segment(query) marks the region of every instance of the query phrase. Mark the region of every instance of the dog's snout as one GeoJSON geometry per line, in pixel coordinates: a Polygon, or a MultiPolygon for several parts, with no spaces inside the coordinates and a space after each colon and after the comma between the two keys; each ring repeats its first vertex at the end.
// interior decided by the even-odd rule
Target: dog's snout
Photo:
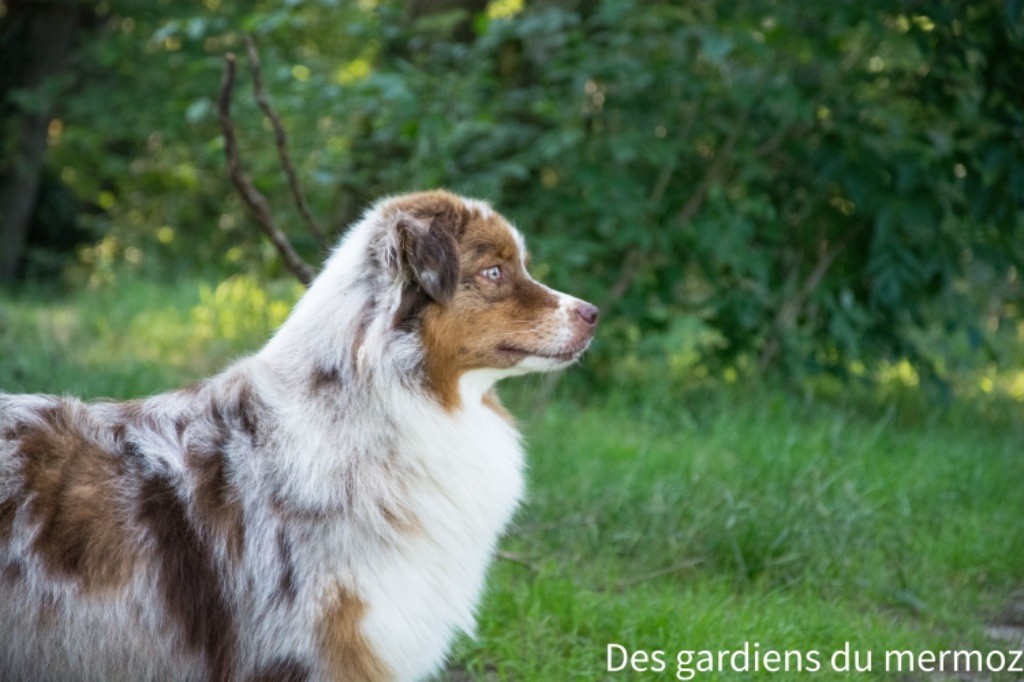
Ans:
{"type": "Polygon", "coordinates": [[[599,309],[595,306],[589,303],[584,302],[580,302],[575,309],[576,314],[588,325],[593,326],[597,323],[599,315],[599,309]]]}

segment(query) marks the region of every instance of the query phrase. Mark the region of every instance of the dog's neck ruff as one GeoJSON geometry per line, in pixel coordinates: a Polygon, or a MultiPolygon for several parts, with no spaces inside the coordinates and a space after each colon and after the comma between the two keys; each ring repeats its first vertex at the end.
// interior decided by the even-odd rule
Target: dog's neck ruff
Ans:
{"type": "Polygon", "coordinates": [[[323,565],[336,573],[339,565],[349,567],[342,581],[356,580],[355,590],[368,605],[363,631],[396,679],[419,679],[439,667],[454,631],[473,631],[474,610],[495,545],[523,493],[523,455],[516,429],[481,401],[496,380],[517,372],[508,370],[472,370],[460,378],[461,403],[456,411],[445,410],[428,388],[423,370],[424,348],[417,332],[395,327],[392,322],[400,301],[401,287],[378,276],[377,264],[372,261],[379,220],[372,213],[350,232],[276,336],[249,362],[273,408],[284,414],[270,475],[280,483],[280,504],[315,518],[319,510],[327,510],[326,518],[362,519],[362,528],[334,529],[336,550],[324,552],[323,565]],[[378,514],[383,505],[409,521],[405,532],[395,532],[395,522],[378,514]],[[360,499],[349,497],[355,479],[360,499]]]}

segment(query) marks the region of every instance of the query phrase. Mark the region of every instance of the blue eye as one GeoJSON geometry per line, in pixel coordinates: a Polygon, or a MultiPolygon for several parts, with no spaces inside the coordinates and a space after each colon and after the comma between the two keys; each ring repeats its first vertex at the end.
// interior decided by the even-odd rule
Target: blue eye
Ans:
{"type": "Polygon", "coordinates": [[[492,266],[483,270],[480,274],[487,279],[496,282],[502,280],[502,270],[500,266],[492,266]]]}

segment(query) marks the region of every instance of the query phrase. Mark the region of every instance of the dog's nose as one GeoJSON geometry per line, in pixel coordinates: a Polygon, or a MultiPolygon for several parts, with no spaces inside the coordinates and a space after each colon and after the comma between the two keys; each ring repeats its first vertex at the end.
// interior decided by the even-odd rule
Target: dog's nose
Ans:
{"type": "Polygon", "coordinates": [[[585,322],[589,325],[592,326],[596,324],[599,316],[599,309],[593,305],[582,301],[576,308],[576,314],[585,322]]]}

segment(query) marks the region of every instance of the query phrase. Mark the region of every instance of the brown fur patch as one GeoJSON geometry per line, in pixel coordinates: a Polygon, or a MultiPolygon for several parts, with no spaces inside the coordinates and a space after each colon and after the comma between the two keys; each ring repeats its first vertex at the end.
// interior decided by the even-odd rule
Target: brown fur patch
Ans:
{"type": "Polygon", "coordinates": [[[30,517],[40,526],[31,547],[51,573],[80,581],[84,590],[111,588],[123,584],[130,574],[136,560],[135,543],[129,531],[125,511],[119,497],[123,467],[121,460],[81,433],[72,406],[62,404],[42,412],[43,424],[27,430],[20,441],[18,455],[22,461],[22,473],[30,517]]]}
{"type": "Polygon", "coordinates": [[[448,230],[457,240],[461,237],[471,216],[470,211],[459,196],[443,190],[433,190],[399,197],[389,203],[384,215],[405,214],[417,220],[448,230]]]}
{"type": "Polygon", "coordinates": [[[226,461],[222,453],[218,452],[204,456],[193,450],[185,452],[185,464],[196,475],[196,511],[210,527],[226,546],[228,555],[234,560],[239,561],[245,548],[246,536],[245,511],[237,494],[231,484],[226,461]]]}
{"type": "Polygon", "coordinates": [[[340,373],[337,366],[332,366],[327,368],[321,367],[316,369],[311,375],[309,381],[310,393],[317,394],[335,388],[339,385],[340,373]]]}
{"type": "Polygon", "coordinates": [[[388,504],[382,501],[378,501],[378,511],[388,524],[397,532],[404,535],[414,534],[423,532],[423,528],[419,520],[408,507],[400,503],[388,504]]]}
{"type": "Polygon", "coordinates": [[[392,321],[392,327],[411,331],[426,305],[432,301],[444,304],[450,300],[458,285],[460,272],[457,241],[465,231],[472,211],[456,196],[444,191],[431,191],[405,196],[392,201],[385,209],[385,216],[396,221],[399,245],[398,261],[409,281],[392,321]]]}
{"type": "Polygon", "coordinates": [[[277,538],[277,546],[279,559],[281,566],[281,572],[278,585],[278,595],[290,603],[294,601],[297,595],[297,586],[295,580],[294,566],[291,554],[291,545],[283,527],[278,529],[277,538]]]}
{"type": "Polygon", "coordinates": [[[198,515],[226,545],[229,555],[236,561],[240,560],[244,549],[245,533],[244,510],[238,494],[231,482],[228,463],[223,451],[227,436],[221,433],[205,448],[195,444],[186,449],[185,464],[193,474],[195,483],[195,508],[198,515]]]}
{"type": "Polygon", "coordinates": [[[231,680],[236,640],[234,622],[222,595],[218,572],[209,548],[202,542],[188,518],[186,508],[168,478],[155,477],[143,482],[140,494],[139,519],[151,532],[156,563],[159,567],[158,586],[162,593],[168,614],[178,625],[183,642],[190,651],[205,657],[211,680],[231,680]]]}
{"type": "Polygon", "coordinates": [[[209,400],[209,414],[219,431],[225,434],[225,441],[233,432],[246,435],[254,446],[262,445],[261,423],[264,417],[265,409],[254,387],[246,376],[237,375],[227,379],[224,386],[225,396],[211,396],[209,400]]]}
{"type": "Polygon", "coordinates": [[[397,329],[411,331],[415,328],[415,324],[431,299],[424,291],[417,286],[413,285],[408,287],[402,292],[399,304],[392,319],[392,326],[397,329]]]}
{"type": "Polygon", "coordinates": [[[213,428],[212,432],[191,434],[185,444],[185,463],[194,480],[195,508],[200,524],[225,544],[229,556],[237,562],[242,558],[245,542],[245,530],[244,507],[239,490],[235,487],[225,450],[234,438],[247,438],[251,446],[258,446],[262,439],[261,429],[265,410],[250,382],[242,377],[237,377],[230,385],[229,397],[223,399],[211,398],[209,402],[213,428]]]}
{"type": "Polygon", "coordinates": [[[24,576],[24,566],[19,562],[15,562],[7,565],[0,573],[0,584],[9,588],[13,588],[24,576]]]}
{"type": "Polygon", "coordinates": [[[259,435],[260,421],[263,409],[251,383],[245,382],[240,389],[237,398],[237,410],[244,433],[250,437],[254,444],[258,441],[259,435]]]}
{"type": "Polygon", "coordinates": [[[482,403],[489,409],[496,413],[500,417],[507,422],[514,425],[515,421],[513,416],[504,406],[497,395],[496,391],[492,389],[485,393],[482,399],[482,403]]]}
{"type": "Polygon", "coordinates": [[[184,415],[179,415],[175,420],[174,424],[175,428],[175,432],[178,438],[183,438],[185,432],[190,421],[188,417],[184,415]]]}
{"type": "Polygon", "coordinates": [[[0,544],[6,543],[10,538],[11,533],[15,518],[16,513],[19,505],[15,499],[11,498],[7,498],[0,502],[0,544]]]}
{"type": "Polygon", "coordinates": [[[309,678],[311,674],[309,667],[297,659],[289,657],[282,657],[274,660],[248,678],[248,682],[303,682],[309,678]]]}
{"type": "Polygon", "coordinates": [[[328,665],[328,672],[331,679],[353,682],[376,682],[392,679],[392,673],[373,651],[360,629],[360,624],[365,614],[365,604],[355,595],[340,585],[328,602],[321,625],[321,648],[328,665]]]}

